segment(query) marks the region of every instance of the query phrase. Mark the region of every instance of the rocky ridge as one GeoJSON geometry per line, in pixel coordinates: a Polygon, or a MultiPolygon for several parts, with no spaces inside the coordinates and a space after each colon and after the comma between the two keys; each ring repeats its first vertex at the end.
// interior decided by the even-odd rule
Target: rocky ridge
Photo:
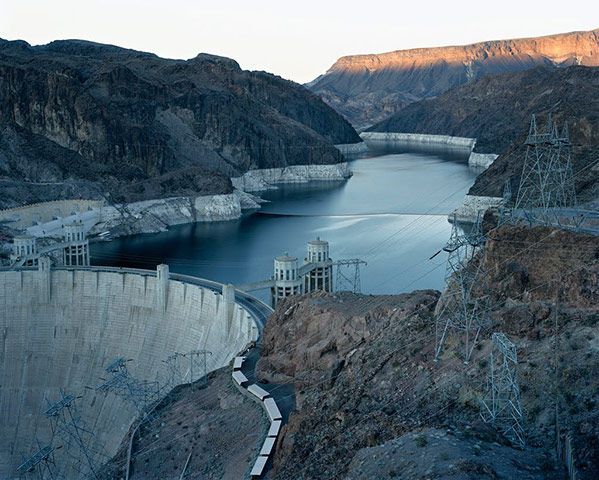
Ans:
{"type": "Polygon", "coordinates": [[[539,66],[561,66],[578,65],[599,66],[599,29],[587,32],[576,32],[532,38],[490,41],[461,46],[400,50],[381,54],[357,55],[342,57],[325,73],[307,86],[353,123],[357,128],[362,129],[381,121],[408,104],[425,98],[434,97],[452,88],[478,79],[487,75],[526,70],[539,66]]]}

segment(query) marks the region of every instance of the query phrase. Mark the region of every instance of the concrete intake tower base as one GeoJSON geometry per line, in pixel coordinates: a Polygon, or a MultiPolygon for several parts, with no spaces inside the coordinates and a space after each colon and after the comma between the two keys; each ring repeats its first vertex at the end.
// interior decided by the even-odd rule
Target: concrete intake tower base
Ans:
{"type": "MultiPolygon", "coordinates": [[[[50,269],[41,265],[39,269],[0,271],[0,478],[18,478],[17,466],[39,449],[37,441],[44,446],[52,441],[50,422],[43,413],[51,402],[58,401],[62,392],[80,397],[76,403],[82,421],[94,433],[92,450],[104,452],[95,459],[99,462],[114,454],[137,413],[132,404],[114,393],[101,393],[94,389],[106,376],[105,367],[117,357],[125,357],[131,375],[141,381],[163,381],[167,376],[166,358],[176,352],[184,353],[197,349],[206,349],[214,353],[208,357],[207,372],[225,365],[251,341],[257,337],[257,329],[250,315],[229,296],[226,302],[220,293],[196,283],[169,279],[168,269],[157,272],[102,268],[50,269]]],[[[77,455],[77,451],[66,452],[64,447],[55,453],[57,468],[71,478],[79,477],[67,465],[77,462],[65,455],[77,455]]]]}

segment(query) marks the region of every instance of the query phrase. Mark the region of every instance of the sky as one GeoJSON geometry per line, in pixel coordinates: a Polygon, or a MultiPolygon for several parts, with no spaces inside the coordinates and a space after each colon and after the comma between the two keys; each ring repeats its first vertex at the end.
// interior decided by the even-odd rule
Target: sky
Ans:
{"type": "Polygon", "coordinates": [[[493,2],[481,0],[431,0],[427,1],[379,0],[212,0],[0,0],[0,38],[24,40],[34,45],[47,43],[53,40],[78,38],[156,53],[161,57],[188,59],[204,52],[235,58],[244,69],[264,70],[301,83],[308,82],[324,72],[341,56],[364,53],[379,53],[400,49],[473,43],[478,41],[533,36],[599,28],[599,0],[502,0],[493,2]]]}

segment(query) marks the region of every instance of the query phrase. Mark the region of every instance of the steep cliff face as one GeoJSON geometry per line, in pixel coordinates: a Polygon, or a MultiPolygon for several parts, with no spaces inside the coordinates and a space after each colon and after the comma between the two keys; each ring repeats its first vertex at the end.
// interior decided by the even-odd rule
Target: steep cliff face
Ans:
{"type": "MultiPolygon", "coordinates": [[[[12,180],[14,189],[20,192],[13,200],[13,204],[68,190],[78,189],[83,196],[103,190],[123,199],[183,194],[189,189],[196,193],[227,193],[231,188],[228,178],[255,168],[281,167],[298,164],[330,164],[342,161],[342,157],[332,144],[360,142],[359,138],[351,126],[316,96],[301,86],[265,73],[244,71],[231,59],[204,54],[188,61],[163,59],[151,54],[83,41],[57,41],[44,46],[32,47],[24,42],[0,41],[0,174],[5,184],[12,180]],[[50,190],[48,184],[64,185],[50,190]]],[[[10,201],[3,197],[5,207],[10,201]]]]}
{"type": "Polygon", "coordinates": [[[402,50],[380,54],[347,56],[340,59],[323,75],[312,82],[308,86],[359,128],[377,123],[409,103],[425,98],[436,96],[451,88],[477,79],[486,75],[526,70],[540,65],[551,66],[584,65],[599,66],[599,29],[588,32],[577,32],[534,38],[481,42],[472,45],[402,50]]]}
{"type": "Polygon", "coordinates": [[[491,167],[480,175],[469,193],[474,195],[501,196],[506,179],[511,179],[513,192],[517,190],[524,159],[525,149],[523,143],[529,128],[531,114],[538,114],[540,127],[544,125],[546,115],[550,113],[560,126],[567,122],[573,146],[572,150],[577,190],[582,201],[589,201],[599,196],[599,169],[591,167],[599,156],[599,67],[572,66],[560,69],[540,67],[523,72],[489,76],[451,90],[433,99],[424,100],[407,106],[388,119],[370,128],[371,131],[389,132],[415,132],[477,138],[476,152],[501,154],[491,167]]]}

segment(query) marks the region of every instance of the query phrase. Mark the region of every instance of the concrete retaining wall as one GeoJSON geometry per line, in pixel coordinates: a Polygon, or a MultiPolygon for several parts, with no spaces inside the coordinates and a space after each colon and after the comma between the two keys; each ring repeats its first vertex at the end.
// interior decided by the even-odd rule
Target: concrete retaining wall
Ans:
{"type": "Polygon", "coordinates": [[[468,162],[469,166],[476,167],[481,167],[485,169],[489,167],[494,161],[499,156],[495,154],[488,154],[478,153],[472,152],[469,157],[468,162]]]}
{"type": "Polygon", "coordinates": [[[479,212],[484,213],[484,211],[490,208],[498,208],[503,200],[501,197],[476,196],[472,195],[466,195],[461,206],[452,213],[449,217],[450,221],[454,219],[454,213],[456,221],[460,222],[471,223],[476,222],[479,212]]]}
{"type": "MultiPolygon", "coordinates": [[[[58,400],[61,388],[71,394],[84,396],[78,402],[83,421],[95,431],[97,444],[102,446],[108,455],[113,455],[136,415],[136,410],[127,402],[111,393],[103,394],[84,387],[98,385],[105,374],[104,369],[116,356],[132,359],[127,368],[136,379],[149,381],[162,380],[166,377],[166,364],[162,361],[175,352],[182,353],[196,349],[207,349],[214,353],[208,357],[208,372],[227,365],[234,356],[257,337],[257,330],[248,312],[239,306],[227,307],[221,295],[201,286],[171,279],[161,283],[152,272],[141,273],[103,271],[94,268],[86,270],[50,270],[0,271],[0,331],[3,340],[0,344],[0,478],[16,478],[16,467],[23,457],[33,453],[36,437],[43,443],[50,440],[50,423],[41,413],[46,406],[45,399],[58,400]]],[[[57,462],[63,453],[57,452],[57,462]]]]}

